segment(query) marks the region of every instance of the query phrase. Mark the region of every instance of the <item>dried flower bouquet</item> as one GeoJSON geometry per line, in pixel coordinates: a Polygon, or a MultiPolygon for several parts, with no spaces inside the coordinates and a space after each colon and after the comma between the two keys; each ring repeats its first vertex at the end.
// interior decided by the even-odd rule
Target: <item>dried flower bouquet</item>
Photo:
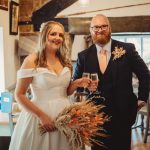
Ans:
{"type": "MultiPolygon", "coordinates": [[[[94,137],[99,136],[107,136],[105,133],[104,135],[101,131],[104,129],[100,126],[102,125],[109,119],[107,115],[106,115],[101,111],[104,106],[100,105],[95,105],[94,102],[87,100],[86,101],[78,102],[75,103],[66,108],[56,117],[55,121],[55,125],[58,130],[63,134],[65,135],[67,139],[73,150],[81,149],[84,145],[85,144],[89,146],[91,146],[93,142],[99,145],[100,145],[104,144],[100,142],[95,140],[94,137]]],[[[40,128],[41,135],[47,132],[43,129],[40,125],[39,129],[40,128]]]]}

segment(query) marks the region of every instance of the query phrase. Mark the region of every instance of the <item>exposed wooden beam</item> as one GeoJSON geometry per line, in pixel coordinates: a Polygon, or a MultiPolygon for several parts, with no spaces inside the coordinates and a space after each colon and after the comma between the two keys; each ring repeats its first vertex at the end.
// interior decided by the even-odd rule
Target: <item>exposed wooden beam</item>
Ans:
{"type": "MultiPolygon", "coordinates": [[[[113,33],[124,32],[150,32],[150,16],[135,16],[131,17],[131,16],[129,17],[109,17],[110,22],[112,27],[112,31],[113,33]]],[[[50,18],[47,20],[52,20],[57,21],[63,24],[65,28],[66,31],[72,34],[89,34],[89,32],[90,22],[92,18],[50,18]]],[[[22,21],[20,25],[24,23],[22,21]]]]}
{"type": "Polygon", "coordinates": [[[40,26],[43,22],[45,22],[49,20],[49,18],[53,18],[60,12],[71,5],[77,1],[79,0],[51,0],[51,1],[47,3],[42,7],[36,11],[34,12],[33,13],[31,18],[34,25],[34,27],[35,31],[39,30],[40,26]]]}
{"type": "MultiPolygon", "coordinates": [[[[110,22],[112,27],[112,31],[113,33],[124,32],[150,32],[150,16],[134,16],[132,17],[109,17],[110,22]]],[[[89,34],[89,30],[91,18],[68,18],[68,31],[73,34],[89,34]]]]}
{"type": "Polygon", "coordinates": [[[150,16],[134,16],[132,17],[114,17],[110,18],[110,22],[112,26],[112,31],[115,32],[150,32],[150,16]]]}

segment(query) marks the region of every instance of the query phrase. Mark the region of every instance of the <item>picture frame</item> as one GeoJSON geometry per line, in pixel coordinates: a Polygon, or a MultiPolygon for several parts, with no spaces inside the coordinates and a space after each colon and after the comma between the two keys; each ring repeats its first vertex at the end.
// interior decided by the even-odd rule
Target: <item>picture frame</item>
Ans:
{"type": "Polygon", "coordinates": [[[11,1],[10,4],[10,35],[17,35],[18,33],[18,27],[19,13],[19,4],[13,1],[11,1]]]}
{"type": "Polygon", "coordinates": [[[8,11],[8,0],[0,0],[0,9],[8,11]]]}

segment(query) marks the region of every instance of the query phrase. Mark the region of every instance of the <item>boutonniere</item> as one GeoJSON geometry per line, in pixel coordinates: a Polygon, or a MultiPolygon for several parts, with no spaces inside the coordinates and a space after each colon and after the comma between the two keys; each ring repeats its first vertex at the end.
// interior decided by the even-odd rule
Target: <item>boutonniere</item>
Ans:
{"type": "Polygon", "coordinates": [[[113,60],[115,60],[119,58],[127,52],[122,48],[124,47],[118,47],[117,45],[112,53],[114,55],[113,60]]]}

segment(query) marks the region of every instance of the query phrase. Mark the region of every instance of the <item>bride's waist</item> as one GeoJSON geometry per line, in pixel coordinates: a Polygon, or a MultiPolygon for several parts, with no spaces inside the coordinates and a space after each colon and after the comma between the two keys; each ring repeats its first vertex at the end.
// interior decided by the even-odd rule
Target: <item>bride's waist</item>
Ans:
{"type": "Polygon", "coordinates": [[[56,96],[42,97],[40,96],[39,98],[37,94],[36,96],[33,96],[32,101],[44,101],[42,102],[47,101],[51,101],[56,100],[54,101],[59,100],[67,100],[68,98],[66,94],[66,96],[62,96],[58,95],[60,96],[56,96]]]}
{"type": "Polygon", "coordinates": [[[32,95],[32,99],[34,100],[38,100],[47,101],[57,99],[66,99],[67,97],[67,93],[63,91],[58,91],[60,92],[33,92],[32,95]]]}

